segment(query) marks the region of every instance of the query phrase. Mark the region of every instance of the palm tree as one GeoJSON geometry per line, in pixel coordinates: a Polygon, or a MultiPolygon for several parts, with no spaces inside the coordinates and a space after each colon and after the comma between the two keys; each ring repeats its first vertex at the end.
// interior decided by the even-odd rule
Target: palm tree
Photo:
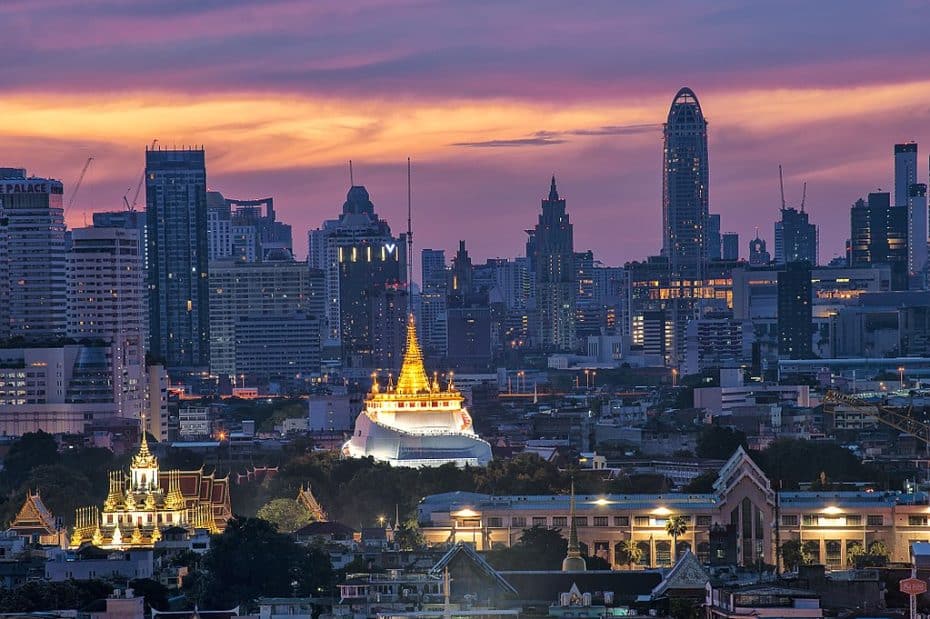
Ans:
{"type": "Polygon", "coordinates": [[[666,523],[666,533],[673,538],[672,557],[672,563],[674,564],[677,560],[677,538],[684,535],[688,532],[688,520],[685,516],[679,515],[674,516],[670,516],[666,523]]]}
{"type": "Polygon", "coordinates": [[[639,563],[642,559],[643,555],[643,551],[638,544],[631,540],[624,540],[620,542],[619,555],[616,559],[618,563],[624,564],[628,565],[628,569],[632,570],[632,566],[639,563]]]}

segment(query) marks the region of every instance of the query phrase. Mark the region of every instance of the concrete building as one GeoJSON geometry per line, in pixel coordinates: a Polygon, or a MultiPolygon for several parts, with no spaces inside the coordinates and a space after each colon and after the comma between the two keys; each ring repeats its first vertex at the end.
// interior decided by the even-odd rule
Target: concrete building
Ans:
{"type": "Polygon", "coordinates": [[[65,229],[62,200],[63,184],[57,180],[27,176],[24,168],[0,168],[0,340],[13,336],[45,340],[66,335],[67,288],[65,246],[65,229]]]}
{"type": "Polygon", "coordinates": [[[739,234],[731,232],[722,234],[722,259],[725,261],[734,261],[739,260],[739,234]]]}
{"type": "Polygon", "coordinates": [[[445,357],[448,349],[448,329],[447,302],[448,278],[444,250],[422,249],[421,254],[421,279],[422,287],[420,295],[420,320],[424,350],[427,359],[445,357]]]}
{"type": "Polygon", "coordinates": [[[111,384],[117,415],[132,418],[139,418],[145,408],[146,389],[144,335],[147,328],[147,296],[144,285],[143,250],[137,229],[92,227],[75,229],[71,234],[71,247],[68,258],[67,336],[76,340],[100,340],[112,346],[112,356],[109,361],[112,372],[111,384]]]}
{"type": "Polygon", "coordinates": [[[324,307],[322,272],[292,260],[268,260],[259,263],[230,259],[212,262],[209,279],[211,330],[211,371],[234,382],[246,377],[261,381],[289,379],[317,374],[320,370],[321,348],[320,342],[324,307]]]}
{"type": "Polygon", "coordinates": [[[781,266],[790,262],[804,261],[808,262],[813,266],[817,266],[819,258],[819,234],[816,226],[809,221],[809,214],[803,210],[803,203],[800,210],[793,207],[783,207],[780,212],[781,220],[775,223],[774,235],[775,243],[775,263],[781,266]]]}
{"type": "Polygon", "coordinates": [[[728,315],[710,315],[689,322],[686,332],[686,349],[684,374],[695,374],[713,369],[739,365],[746,357],[743,333],[747,326],[744,321],[737,320],[728,315]]]}
{"type": "Polygon", "coordinates": [[[910,187],[918,182],[917,172],[918,164],[918,144],[913,141],[894,145],[894,206],[907,206],[910,187]]]}
{"type": "MultiPolygon", "coordinates": [[[[849,566],[858,546],[867,547],[879,540],[889,549],[889,562],[908,562],[910,541],[928,539],[930,533],[925,494],[911,495],[892,492],[836,491],[778,492],[779,511],[771,481],[741,448],[723,466],[710,494],[672,493],[657,495],[591,495],[575,497],[575,521],[579,542],[617,568],[624,568],[622,545],[630,540],[643,550],[639,568],[671,566],[675,558],[690,549],[702,563],[715,562],[753,566],[758,559],[774,565],[776,559],[775,542],[801,541],[816,563],[824,563],[835,570],[849,566]],[[674,550],[665,526],[669,516],[683,516],[688,523],[687,534],[678,538],[678,548],[674,550]]],[[[424,497],[417,510],[421,532],[429,543],[465,542],[480,550],[516,544],[525,529],[533,526],[569,528],[570,501],[568,495],[524,496],[496,496],[461,491],[424,497]]]]}
{"type": "Polygon", "coordinates": [[[891,206],[890,195],[885,192],[869,193],[867,202],[860,199],[853,205],[850,211],[851,233],[850,231],[849,267],[866,267],[882,264],[889,265],[892,275],[891,286],[893,290],[906,290],[908,286],[908,208],[904,206],[891,206]]]}

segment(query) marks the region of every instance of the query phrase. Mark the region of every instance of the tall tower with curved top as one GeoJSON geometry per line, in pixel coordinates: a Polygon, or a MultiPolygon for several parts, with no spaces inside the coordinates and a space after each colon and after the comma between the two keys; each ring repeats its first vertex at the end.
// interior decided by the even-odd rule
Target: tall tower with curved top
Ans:
{"type": "Polygon", "coordinates": [[[663,206],[663,255],[668,257],[672,273],[687,277],[702,277],[707,253],[706,233],[709,214],[708,191],[709,172],[708,165],[707,124],[695,93],[688,87],[679,90],[672,103],[664,129],[663,206]]]}

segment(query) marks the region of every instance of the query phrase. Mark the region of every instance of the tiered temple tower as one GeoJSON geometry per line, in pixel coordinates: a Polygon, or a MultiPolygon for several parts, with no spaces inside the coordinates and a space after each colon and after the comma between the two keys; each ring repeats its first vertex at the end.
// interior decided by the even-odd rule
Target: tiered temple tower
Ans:
{"type": "Polygon", "coordinates": [[[76,547],[88,542],[101,548],[118,549],[133,547],[151,547],[162,538],[162,531],[171,527],[180,527],[190,530],[205,529],[213,533],[221,532],[231,514],[227,478],[218,479],[201,471],[160,471],[158,460],[150,451],[144,431],[139,450],[132,460],[128,478],[120,470],[109,474],[109,492],[102,508],[86,507],[77,509],[70,545],[76,547]]]}

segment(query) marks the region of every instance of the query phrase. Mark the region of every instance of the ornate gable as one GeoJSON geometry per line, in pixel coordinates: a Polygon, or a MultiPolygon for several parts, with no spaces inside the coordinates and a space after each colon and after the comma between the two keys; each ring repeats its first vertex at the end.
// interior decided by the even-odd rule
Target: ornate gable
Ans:
{"type": "Polygon", "coordinates": [[[704,591],[707,584],[710,580],[697,558],[691,551],[687,550],[681,556],[674,566],[665,577],[653,590],[651,594],[654,599],[665,595],[670,591],[704,591]]]}
{"type": "Polygon", "coordinates": [[[53,535],[57,533],[55,518],[44,504],[39,493],[28,492],[24,502],[10,526],[11,530],[26,533],[33,533],[40,532],[44,534],[53,535]]]}

